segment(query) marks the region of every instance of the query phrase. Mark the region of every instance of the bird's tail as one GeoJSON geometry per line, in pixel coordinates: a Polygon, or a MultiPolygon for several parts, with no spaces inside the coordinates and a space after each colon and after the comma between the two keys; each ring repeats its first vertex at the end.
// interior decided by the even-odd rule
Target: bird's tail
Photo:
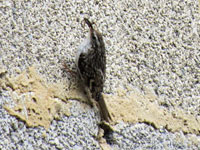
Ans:
{"type": "Polygon", "coordinates": [[[112,119],[107,107],[103,96],[100,92],[100,94],[98,94],[96,101],[98,102],[98,106],[100,110],[101,118],[106,121],[108,122],[112,121],[112,119]]]}

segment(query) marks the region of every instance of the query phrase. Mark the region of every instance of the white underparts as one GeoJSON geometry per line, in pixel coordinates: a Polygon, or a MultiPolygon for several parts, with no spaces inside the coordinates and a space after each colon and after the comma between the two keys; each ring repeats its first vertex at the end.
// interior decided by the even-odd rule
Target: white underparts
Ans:
{"type": "Polygon", "coordinates": [[[81,53],[87,53],[90,48],[91,48],[90,37],[89,35],[83,42],[79,45],[76,57],[76,65],[78,65],[78,60],[81,53]]]}

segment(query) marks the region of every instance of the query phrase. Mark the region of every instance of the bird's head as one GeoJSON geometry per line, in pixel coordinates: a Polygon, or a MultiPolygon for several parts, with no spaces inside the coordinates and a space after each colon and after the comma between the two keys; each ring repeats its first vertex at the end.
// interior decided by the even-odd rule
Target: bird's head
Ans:
{"type": "Polygon", "coordinates": [[[104,47],[103,37],[102,37],[101,33],[93,28],[93,24],[96,24],[94,22],[92,23],[86,18],[84,18],[85,23],[87,24],[90,30],[90,36],[91,44],[95,47],[102,47],[103,46],[104,47]]]}

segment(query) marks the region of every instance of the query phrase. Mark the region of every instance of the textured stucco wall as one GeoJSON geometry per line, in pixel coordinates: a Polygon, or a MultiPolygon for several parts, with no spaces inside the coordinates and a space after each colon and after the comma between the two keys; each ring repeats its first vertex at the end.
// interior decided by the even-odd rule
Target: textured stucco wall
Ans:
{"type": "MultiPolygon", "coordinates": [[[[103,33],[107,52],[107,76],[104,93],[116,95],[119,88],[130,94],[130,89],[138,89],[145,94],[146,89],[153,91],[157,97],[154,101],[161,107],[173,111],[177,108],[199,119],[200,113],[200,26],[199,4],[199,0],[179,0],[175,1],[169,0],[155,0],[103,1],[66,1],[62,0],[46,1],[30,1],[22,0],[12,1],[0,1],[0,65],[4,67],[7,71],[9,75],[15,75],[33,65],[37,66],[39,74],[49,82],[60,82],[64,84],[75,81],[69,74],[63,73],[62,66],[62,62],[66,62],[73,68],[77,48],[86,36],[88,31],[87,27],[81,27],[81,21],[85,16],[96,23],[96,27],[103,33]]],[[[54,120],[48,132],[41,128],[28,128],[21,122],[12,117],[3,109],[2,104],[13,99],[7,96],[7,91],[0,92],[0,149],[54,149],[58,148],[63,149],[99,149],[99,143],[92,137],[97,131],[98,113],[90,109],[86,110],[80,106],[78,102],[73,101],[74,105],[72,111],[74,115],[68,117],[64,117],[59,121],[54,120]]],[[[156,130],[150,126],[143,124],[134,124],[120,123],[116,125],[116,132],[108,137],[108,141],[113,149],[134,149],[138,148],[155,149],[199,149],[200,137],[196,135],[185,135],[181,132],[172,133],[164,129],[160,130],[156,130]]]]}

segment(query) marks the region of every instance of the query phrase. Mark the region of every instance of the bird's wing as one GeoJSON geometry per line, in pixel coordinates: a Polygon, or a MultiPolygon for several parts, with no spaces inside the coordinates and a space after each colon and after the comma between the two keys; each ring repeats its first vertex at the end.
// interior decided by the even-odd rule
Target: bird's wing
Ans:
{"type": "Polygon", "coordinates": [[[81,53],[78,60],[78,69],[81,77],[87,86],[89,87],[89,85],[90,79],[94,78],[94,74],[95,74],[93,69],[92,67],[92,63],[94,63],[89,61],[92,61],[88,58],[88,54],[84,53],[81,53]]]}

